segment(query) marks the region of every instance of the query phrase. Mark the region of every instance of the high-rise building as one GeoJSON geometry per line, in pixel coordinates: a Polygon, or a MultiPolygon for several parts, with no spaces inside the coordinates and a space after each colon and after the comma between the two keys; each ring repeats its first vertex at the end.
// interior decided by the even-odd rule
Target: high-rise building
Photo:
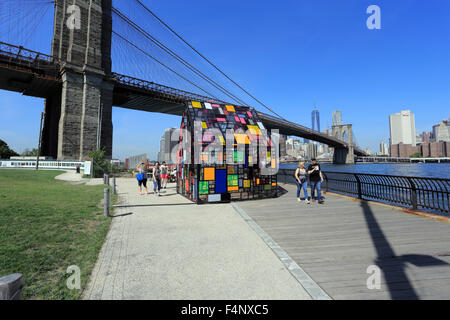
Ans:
{"type": "Polygon", "coordinates": [[[342,115],[341,111],[337,110],[332,112],[332,124],[333,126],[342,125],[342,115]]]}
{"type": "Polygon", "coordinates": [[[446,120],[443,120],[439,125],[433,126],[433,129],[436,143],[437,142],[443,141],[445,142],[450,141],[450,122],[446,120]]]}
{"type": "Polygon", "coordinates": [[[390,130],[390,145],[395,145],[400,143],[407,144],[414,146],[416,145],[416,138],[415,121],[414,114],[409,111],[410,110],[406,110],[399,113],[392,114],[389,116],[390,130]]]}
{"type": "Polygon", "coordinates": [[[171,159],[171,153],[177,145],[178,143],[178,136],[177,131],[180,129],[174,128],[169,128],[165,130],[164,134],[161,138],[160,143],[160,151],[158,154],[158,159],[159,163],[164,161],[168,163],[172,163],[176,161],[176,159],[171,159]]]}
{"type": "Polygon", "coordinates": [[[380,144],[380,155],[389,155],[389,150],[387,144],[383,141],[381,141],[380,144]]]}
{"type": "Polygon", "coordinates": [[[312,112],[311,116],[312,122],[312,129],[320,132],[320,118],[319,111],[316,109],[315,108],[312,112]]]}

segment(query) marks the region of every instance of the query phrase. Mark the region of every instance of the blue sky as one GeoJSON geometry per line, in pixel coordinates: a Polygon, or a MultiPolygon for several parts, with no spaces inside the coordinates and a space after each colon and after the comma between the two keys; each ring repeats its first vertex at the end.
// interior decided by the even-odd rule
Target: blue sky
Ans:
{"type": "MultiPolygon", "coordinates": [[[[242,1],[232,0],[224,2],[200,0],[192,1],[173,0],[169,1],[144,1],[150,8],[197,48],[258,98],[286,118],[311,127],[311,112],[315,103],[321,116],[321,129],[331,125],[331,111],[341,109],[344,123],[352,123],[359,145],[378,152],[380,139],[389,142],[389,114],[409,109],[416,115],[416,131],[430,131],[432,126],[450,115],[450,27],[448,20],[450,1],[440,0],[413,0],[381,1],[349,0],[242,1]],[[366,7],[376,3],[381,9],[381,30],[369,30],[366,26],[366,7]]],[[[159,139],[166,127],[179,127],[180,117],[115,108],[113,112],[114,135],[113,156],[120,158],[146,152],[153,160],[159,148],[159,139]]],[[[18,151],[36,146],[38,138],[39,116],[43,108],[43,100],[0,90],[0,137],[18,151]]],[[[51,26],[50,17],[39,26],[43,31],[30,42],[31,48],[49,53],[51,26]]],[[[6,34],[0,34],[0,40],[9,40],[6,34]]],[[[255,103],[256,108],[265,111],[255,103]]]]}

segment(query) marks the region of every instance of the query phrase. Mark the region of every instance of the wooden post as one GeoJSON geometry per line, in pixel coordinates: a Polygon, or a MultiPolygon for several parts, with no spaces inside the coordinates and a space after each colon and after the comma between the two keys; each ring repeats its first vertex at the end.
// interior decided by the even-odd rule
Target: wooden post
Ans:
{"type": "Polygon", "coordinates": [[[7,276],[0,278],[0,300],[22,300],[22,287],[23,289],[22,279],[23,275],[19,273],[8,275],[7,276]]]}
{"type": "Polygon", "coordinates": [[[104,215],[105,217],[109,217],[110,199],[110,195],[109,188],[105,188],[104,191],[104,215]]]}

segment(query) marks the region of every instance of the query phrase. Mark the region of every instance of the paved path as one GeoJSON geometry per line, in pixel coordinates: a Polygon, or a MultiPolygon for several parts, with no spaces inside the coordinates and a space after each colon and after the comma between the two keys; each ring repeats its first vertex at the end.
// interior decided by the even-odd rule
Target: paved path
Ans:
{"type": "Polygon", "coordinates": [[[295,196],[295,186],[283,185],[288,193],[276,199],[270,199],[235,203],[241,208],[330,296],[334,299],[450,299],[450,224],[405,213],[400,210],[383,205],[358,201],[327,193],[325,205],[297,203],[295,196]],[[381,269],[381,288],[369,290],[367,286],[367,279],[370,274],[366,273],[368,265],[378,265],[381,269]]]}
{"type": "Polygon", "coordinates": [[[96,185],[103,184],[103,178],[94,178],[96,179],[83,178],[83,174],[77,174],[75,170],[66,170],[65,172],[55,177],[55,179],[60,180],[67,181],[71,183],[76,184],[84,183],[88,185],[96,185]]]}
{"type": "Polygon", "coordinates": [[[121,202],[116,210],[111,227],[97,263],[93,271],[89,285],[84,294],[84,299],[310,299],[309,295],[280,260],[230,204],[196,205],[176,194],[172,184],[160,198],[153,195],[138,196],[135,179],[117,179],[119,198],[121,202]]]}

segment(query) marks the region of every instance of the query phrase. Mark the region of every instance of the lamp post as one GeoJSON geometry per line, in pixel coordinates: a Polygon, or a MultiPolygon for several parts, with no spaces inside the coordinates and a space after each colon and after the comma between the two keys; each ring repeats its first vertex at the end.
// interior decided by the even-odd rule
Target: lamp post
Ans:
{"type": "Polygon", "coordinates": [[[41,112],[40,130],[39,134],[38,149],[36,161],[36,170],[38,170],[39,163],[39,159],[41,151],[42,133],[43,120],[45,116],[45,112],[41,112]]]}

